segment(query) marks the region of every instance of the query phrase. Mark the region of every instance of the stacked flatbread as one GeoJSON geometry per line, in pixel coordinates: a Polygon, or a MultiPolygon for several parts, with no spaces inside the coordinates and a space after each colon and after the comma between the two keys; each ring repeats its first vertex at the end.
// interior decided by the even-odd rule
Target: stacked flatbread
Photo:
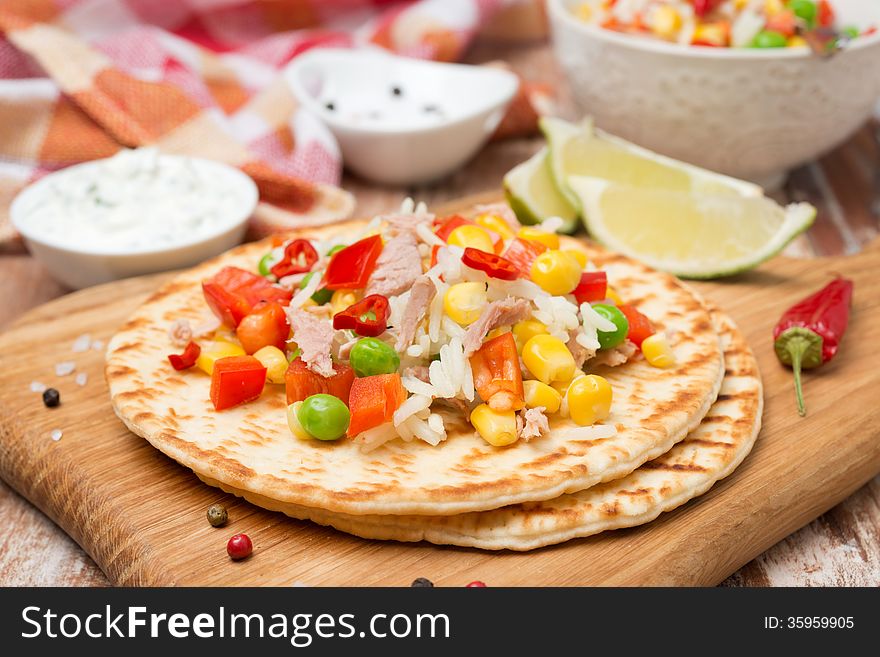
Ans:
{"type": "MultiPolygon", "coordinates": [[[[122,328],[109,344],[106,374],[116,414],[133,431],[209,483],[261,506],[367,538],[469,546],[490,549],[528,550],[607,530],[645,523],[701,494],[734,470],[750,451],[761,425],[762,385],[753,354],[732,321],[673,277],[573,239],[566,247],[585,249],[595,265],[604,269],[619,294],[646,314],[669,336],[678,362],[672,369],[653,368],[640,358],[618,367],[585,368],[607,378],[615,391],[611,415],[595,433],[587,436],[569,420],[553,418],[549,435],[503,448],[489,446],[462,417],[446,419],[448,439],[435,448],[420,441],[392,441],[368,453],[347,438],[331,443],[295,439],[286,425],[284,387],[267,391],[255,402],[217,413],[209,400],[210,378],[197,372],[174,373],[167,364],[169,324],[182,318],[197,326],[209,315],[200,282],[227,264],[251,269],[268,247],[266,242],[243,246],[178,276],[149,299],[122,328]]],[[[309,232],[317,238],[352,228],[336,226],[309,232]]]]}

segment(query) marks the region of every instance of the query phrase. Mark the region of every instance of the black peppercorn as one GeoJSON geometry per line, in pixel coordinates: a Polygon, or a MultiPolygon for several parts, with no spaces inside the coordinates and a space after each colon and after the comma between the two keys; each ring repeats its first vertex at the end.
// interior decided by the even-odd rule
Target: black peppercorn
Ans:
{"type": "Polygon", "coordinates": [[[217,527],[223,526],[228,521],[228,513],[224,506],[218,504],[210,506],[206,513],[208,521],[212,526],[217,527]]]}
{"type": "Polygon", "coordinates": [[[423,577],[419,577],[412,582],[411,587],[434,587],[433,582],[423,577]]]}
{"type": "Polygon", "coordinates": [[[51,408],[59,406],[60,402],[60,394],[58,390],[53,388],[47,388],[42,394],[42,398],[45,406],[51,408]]]}

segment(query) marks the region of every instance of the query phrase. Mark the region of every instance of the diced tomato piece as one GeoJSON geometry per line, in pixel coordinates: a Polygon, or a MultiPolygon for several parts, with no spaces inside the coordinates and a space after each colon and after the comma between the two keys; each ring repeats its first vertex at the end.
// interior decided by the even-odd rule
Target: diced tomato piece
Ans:
{"type": "Polygon", "coordinates": [[[406,399],[407,395],[406,391],[402,386],[400,374],[396,373],[356,378],[351,387],[349,398],[349,408],[351,416],[348,432],[348,436],[355,436],[362,432],[380,425],[391,420],[394,413],[406,399]]]}
{"type": "Polygon", "coordinates": [[[220,359],[215,362],[212,377],[210,392],[210,397],[216,411],[221,411],[254,400],[260,396],[265,384],[267,369],[254,356],[233,356],[220,359]]]}
{"type": "Polygon", "coordinates": [[[276,301],[283,305],[287,304],[293,295],[290,291],[273,285],[262,276],[236,267],[225,267],[212,277],[202,283],[204,296],[213,313],[227,325],[234,327],[261,301],[276,301]]]}
{"type": "Polygon", "coordinates": [[[504,258],[515,265],[526,279],[531,279],[531,266],[537,256],[547,250],[547,246],[539,242],[519,238],[515,238],[509,245],[504,253],[504,258]]]}
{"type": "Polygon", "coordinates": [[[236,334],[243,348],[247,354],[252,354],[266,346],[275,346],[284,351],[290,330],[286,314],[283,307],[279,302],[259,302],[254,310],[243,318],[236,329],[236,334]]]}
{"type": "Polygon", "coordinates": [[[315,394],[329,394],[347,402],[349,394],[354,378],[354,373],[350,365],[334,363],[335,374],[330,377],[325,377],[311,371],[301,358],[296,358],[290,364],[285,374],[286,395],[288,404],[304,400],[308,397],[315,394]]]}
{"type": "Polygon", "coordinates": [[[580,283],[572,293],[575,297],[578,304],[590,303],[607,299],[607,276],[605,271],[582,272],[580,283]]]}
{"type": "Polygon", "coordinates": [[[333,254],[327,267],[324,277],[324,287],[332,290],[343,289],[361,289],[365,287],[383,247],[382,237],[376,234],[362,239],[333,254]]]}
{"type": "Polygon", "coordinates": [[[481,398],[492,408],[499,411],[520,410],[524,405],[524,394],[521,370],[514,335],[508,331],[484,343],[481,348],[470,357],[470,362],[473,373],[474,385],[481,398]]]}
{"type": "Polygon", "coordinates": [[[198,358],[201,352],[201,348],[197,343],[190,341],[186,346],[184,350],[181,354],[171,354],[167,357],[170,363],[175,370],[180,371],[187,369],[195,365],[198,358]]]}
{"type": "Polygon", "coordinates": [[[641,347],[642,342],[648,337],[657,333],[650,320],[633,306],[626,305],[622,305],[617,308],[624,314],[628,321],[629,326],[628,333],[626,337],[637,346],[641,347]]]}

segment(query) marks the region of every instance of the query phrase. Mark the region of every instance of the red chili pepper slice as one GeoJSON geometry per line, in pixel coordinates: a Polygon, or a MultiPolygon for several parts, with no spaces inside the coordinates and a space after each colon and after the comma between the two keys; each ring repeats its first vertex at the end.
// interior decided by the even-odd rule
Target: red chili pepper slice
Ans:
{"type": "Polygon", "coordinates": [[[572,293],[575,297],[579,305],[585,303],[590,303],[607,299],[607,275],[605,271],[582,272],[580,283],[572,293]]]}
{"type": "Polygon", "coordinates": [[[547,250],[547,246],[538,242],[516,238],[512,240],[504,254],[505,259],[506,259],[519,269],[522,275],[527,278],[531,278],[531,266],[537,256],[547,250]]]}
{"type": "Polygon", "coordinates": [[[271,267],[270,272],[279,279],[293,274],[309,272],[319,259],[319,255],[309,240],[303,239],[296,239],[289,243],[285,248],[282,260],[271,267]]]}
{"type": "Polygon", "coordinates": [[[386,330],[388,317],[390,313],[390,306],[387,298],[383,295],[375,294],[368,296],[333,316],[333,329],[347,329],[354,330],[358,335],[368,337],[377,337],[386,330]]]}
{"type": "Polygon", "coordinates": [[[194,366],[201,352],[201,348],[197,343],[190,341],[186,346],[182,354],[171,354],[167,357],[173,368],[178,371],[184,370],[194,366]]]}
{"type": "Polygon", "coordinates": [[[627,320],[629,328],[626,338],[640,348],[645,339],[656,333],[652,323],[648,318],[634,307],[629,305],[622,305],[617,308],[624,314],[627,320]]]}
{"type": "Polygon", "coordinates": [[[373,235],[360,240],[335,253],[331,258],[324,276],[324,286],[330,290],[345,289],[361,289],[365,287],[374,268],[383,247],[382,238],[378,235],[373,235]]]}
{"type": "Polygon", "coordinates": [[[518,268],[511,262],[505,258],[495,254],[491,254],[468,246],[464,251],[461,262],[474,269],[485,272],[488,276],[502,280],[510,281],[519,278],[520,272],[518,268]]]}

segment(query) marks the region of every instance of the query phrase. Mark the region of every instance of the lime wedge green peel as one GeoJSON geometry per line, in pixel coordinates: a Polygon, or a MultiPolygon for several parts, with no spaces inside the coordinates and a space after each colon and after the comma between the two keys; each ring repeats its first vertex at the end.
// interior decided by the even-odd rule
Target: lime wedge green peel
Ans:
{"type": "Polygon", "coordinates": [[[711,278],[733,274],[752,268],[780,252],[791,240],[810,226],[815,218],[816,209],[806,203],[793,204],[783,208],[769,198],[703,192],[639,187],[586,176],[569,176],[567,186],[576,196],[589,234],[609,248],[639,259],[651,266],[687,278],[711,278]]]}
{"type": "Polygon", "coordinates": [[[503,184],[506,197],[509,204],[523,224],[531,225],[540,223],[546,219],[554,216],[562,218],[564,223],[559,232],[572,233],[579,224],[577,212],[559,191],[550,170],[547,148],[543,148],[528,160],[520,164],[505,175],[503,184]]]}

